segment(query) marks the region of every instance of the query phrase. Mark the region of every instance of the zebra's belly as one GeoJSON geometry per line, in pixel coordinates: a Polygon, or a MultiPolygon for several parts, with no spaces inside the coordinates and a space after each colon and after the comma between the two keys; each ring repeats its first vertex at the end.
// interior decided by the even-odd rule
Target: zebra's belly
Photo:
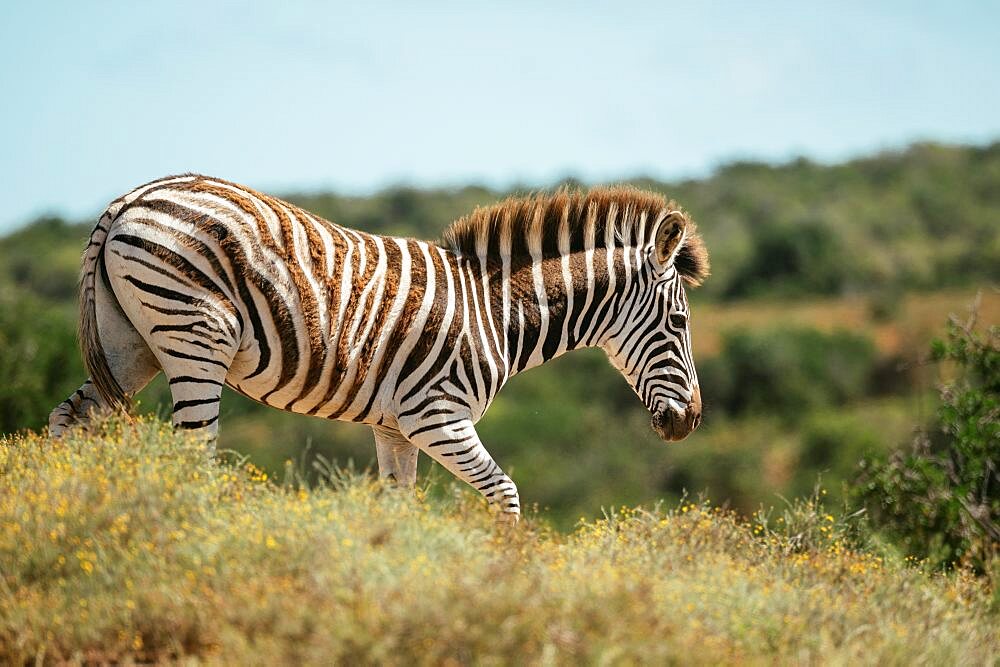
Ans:
{"type": "Polygon", "coordinates": [[[294,369],[273,363],[261,369],[261,350],[255,339],[248,337],[252,342],[238,352],[230,367],[226,382],[234,390],[254,400],[282,410],[324,418],[375,424],[385,422],[382,389],[364,380],[369,377],[368,359],[340,360],[332,350],[313,359],[300,354],[299,362],[294,369]]]}

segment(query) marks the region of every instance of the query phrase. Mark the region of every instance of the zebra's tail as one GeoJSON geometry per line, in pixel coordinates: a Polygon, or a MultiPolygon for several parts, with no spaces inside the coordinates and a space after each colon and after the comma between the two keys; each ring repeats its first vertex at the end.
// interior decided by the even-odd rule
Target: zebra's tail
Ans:
{"type": "Polygon", "coordinates": [[[78,334],[85,365],[94,386],[104,401],[114,409],[127,413],[131,405],[131,401],[111,371],[101,340],[97,323],[96,285],[98,280],[104,280],[104,267],[103,248],[112,223],[124,202],[116,202],[105,211],[92,232],[82,263],[79,300],[80,308],[78,334]]]}

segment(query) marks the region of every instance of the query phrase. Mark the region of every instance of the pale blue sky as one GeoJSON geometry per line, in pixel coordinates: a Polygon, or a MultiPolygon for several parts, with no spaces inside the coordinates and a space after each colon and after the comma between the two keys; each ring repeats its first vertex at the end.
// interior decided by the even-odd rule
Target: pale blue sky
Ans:
{"type": "Polygon", "coordinates": [[[0,3],[0,202],[0,232],[45,211],[77,218],[96,215],[106,202],[137,184],[168,173],[197,170],[273,191],[329,188],[358,194],[401,181],[420,185],[546,183],[565,175],[605,182],[641,173],[670,178],[701,175],[731,158],[783,160],[799,154],[827,162],[924,139],[981,143],[1000,137],[1000,2],[583,3],[497,2],[388,3],[252,2],[4,2],[0,3]]]}

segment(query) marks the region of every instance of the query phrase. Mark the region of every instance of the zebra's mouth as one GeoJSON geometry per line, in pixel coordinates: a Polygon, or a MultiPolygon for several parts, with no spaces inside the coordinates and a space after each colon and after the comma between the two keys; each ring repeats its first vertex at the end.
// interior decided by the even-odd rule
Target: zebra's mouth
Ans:
{"type": "Polygon", "coordinates": [[[700,425],[702,417],[701,408],[700,391],[696,390],[691,402],[686,405],[681,405],[678,401],[671,399],[670,404],[666,409],[655,412],[651,419],[651,427],[664,441],[675,442],[685,438],[700,425]]]}
{"type": "Polygon", "coordinates": [[[663,441],[674,442],[683,440],[695,429],[700,421],[700,415],[696,418],[689,418],[690,410],[683,415],[679,415],[671,410],[653,415],[650,425],[663,441]]]}

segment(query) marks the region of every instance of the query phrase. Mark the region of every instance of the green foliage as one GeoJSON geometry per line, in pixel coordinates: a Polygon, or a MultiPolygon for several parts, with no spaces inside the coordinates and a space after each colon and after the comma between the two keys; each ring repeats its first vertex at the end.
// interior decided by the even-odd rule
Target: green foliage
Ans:
{"type": "Polygon", "coordinates": [[[40,219],[0,240],[0,283],[8,282],[27,292],[42,298],[64,303],[75,302],[80,268],[80,259],[92,224],[70,225],[58,218],[47,217],[40,219]]]}
{"type": "Polygon", "coordinates": [[[717,357],[700,364],[699,375],[707,404],[733,415],[758,414],[776,414],[789,419],[797,419],[810,409],[827,405],[841,405],[864,396],[868,392],[875,361],[875,349],[870,340],[854,333],[839,331],[828,334],[812,329],[775,327],[756,331],[731,331],[723,335],[723,349],[717,357]]]}
{"type": "Polygon", "coordinates": [[[843,250],[841,237],[833,227],[821,220],[808,220],[785,223],[766,220],[754,226],[751,238],[751,254],[728,284],[725,294],[729,299],[764,294],[789,296],[838,294],[843,291],[848,277],[855,272],[851,256],[843,250]]]}
{"type": "Polygon", "coordinates": [[[885,451],[886,443],[905,439],[912,431],[914,398],[881,397],[846,406],[830,406],[813,410],[796,422],[769,415],[732,418],[717,414],[707,414],[705,423],[684,442],[664,448],[655,443],[627,450],[625,454],[642,458],[659,493],[671,499],[702,491],[748,516],[762,505],[772,505],[782,499],[811,495],[818,477],[822,480],[832,503],[838,506],[844,502],[851,482],[856,478],[858,462],[867,454],[885,451]]]}
{"type": "Polygon", "coordinates": [[[0,438],[0,660],[5,664],[82,663],[389,664],[623,664],[822,662],[912,664],[993,664],[1000,656],[995,616],[987,611],[989,592],[963,572],[939,577],[848,544],[850,518],[830,516],[817,501],[794,503],[770,524],[748,521],[705,502],[617,510],[563,534],[546,529],[543,516],[529,516],[516,531],[495,529],[482,500],[457,490],[440,500],[383,486],[343,472],[309,490],[290,478],[277,484],[251,465],[211,460],[201,443],[161,422],[140,419],[129,425],[113,422],[55,441],[39,436],[0,438]]]}
{"type": "MultiPolygon", "coordinates": [[[[820,471],[825,486],[836,491],[835,495],[842,498],[842,487],[853,481],[859,463],[867,456],[883,452],[884,424],[875,425],[863,419],[852,418],[835,412],[812,413],[804,422],[801,429],[801,442],[797,464],[801,470],[820,471]]],[[[797,475],[788,492],[795,497],[805,496],[809,493],[808,482],[804,475],[797,475]]]]}
{"type": "Polygon", "coordinates": [[[800,160],[777,166],[741,162],[724,167],[711,178],[666,186],[649,180],[642,183],[667,192],[693,213],[713,257],[713,277],[705,284],[703,296],[732,298],[763,294],[868,293],[890,289],[912,290],[1000,279],[1000,142],[982,147],[969,147],[917,144],[899,153],[888,153],[827,167],[800,160]]]}
{"type": "Polygon", "coordinates": [[[0,432],[11,432],[24,427],[37,427],[47,423],[48,415],[55,405],[82,383],[85,373],[76,343],[74,311],[67,308],[56,308],[18,289],[0,284],[0,398],[0,432]]]}
{"type": "Polygon", "coordinates": [[[936,419],[931,428],[917,437],[909,448],[897,450],[887,459],[873,458],[866,460],[857,496],[868,506],[877,525],[905,547],[910,554],[940,564],[967,561],[981,568],[1000,546],[1000,360],[1000,326],[991,326],[984,332],[976,331],[971,320],[966,324],[950,322],[946,341],[935,341],[932,347],[932,360],[955,364],[959,377],[943,387],[936,419]]]}

